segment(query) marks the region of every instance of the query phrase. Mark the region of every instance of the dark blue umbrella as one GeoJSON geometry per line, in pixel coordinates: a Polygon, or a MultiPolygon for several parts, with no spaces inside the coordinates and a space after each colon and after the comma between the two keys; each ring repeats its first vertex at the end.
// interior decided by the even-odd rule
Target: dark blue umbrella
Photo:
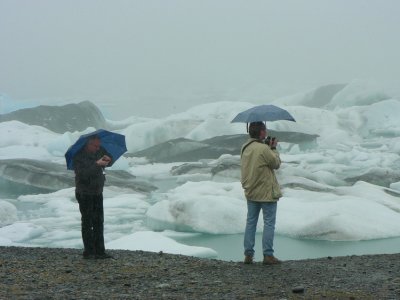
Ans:
{"type": "Polygon", "coordinates": [[[272,105],[259,105],[242,112],[237,115],[231,122],[236,122],[249,123],[261,121],[273,121],[282,120],[295,121],[295,119],[285,110],[276,106],[272,105]]]}
{"type": "Polygon", "coordinates": [[[84,147],[88,140],[88,138],[95,135],[98,136],[101,142],[101,146],[111,155],[113,162],[117,160],[121,155],[127,151],[125,139],[125,136],[120,134],[108,131],[103,129],[99,129],[99,130],[80,136],[78,140],[71,146],[69,148],[65,154],[67,169],[73,170],[73,159],[76,154],[84,147]]]}

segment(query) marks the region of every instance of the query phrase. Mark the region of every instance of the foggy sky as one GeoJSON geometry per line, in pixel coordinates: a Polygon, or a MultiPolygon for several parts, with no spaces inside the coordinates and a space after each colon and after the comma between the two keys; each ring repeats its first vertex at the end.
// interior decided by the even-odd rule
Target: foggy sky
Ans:
{"type": "Polygon", "coordinates": [[[46,104],[63,104],[70,101],[90,100],[97,104],[115,119],[130,116],[163,116],[184,110],[196,104],[225,100],[265,103],[276,97],[291,94],[324,84],[349,82],[355,79],[365,79],[392,86],[400,86],[400,0],[355,0],[349,1],[339,0],[287,1],[181,0],[104,1],[94,0],[40,0],[30,1],[0,0],[0,92],[18,101],[33,101],[46,104]]]}

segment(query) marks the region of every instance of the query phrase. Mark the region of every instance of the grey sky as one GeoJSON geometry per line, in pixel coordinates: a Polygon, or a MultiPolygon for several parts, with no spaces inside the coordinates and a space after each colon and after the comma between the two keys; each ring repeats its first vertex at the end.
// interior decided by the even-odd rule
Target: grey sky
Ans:
{"type": "Polygon", "coordinates": [[[257,103],[266,102],[275,97],[290,94],[323,84],[348,82],[354,79],[367,79],[390,86],[400,86],[400,0],[354,0],[350,1],[332,0],[294,1],[176,0],[109,1],[91,0],[38,0],[32,1],[0,0],[0,91],[19,101],[33,100],[39,103],[64,103],[69,101],[90,100],[98,104],[114,119],[131,115],[162,116],[181,111],[198,104],[223,100],[246,101],[257,103]],[[112,101],[116,106],[109,105],[112,101]]]}

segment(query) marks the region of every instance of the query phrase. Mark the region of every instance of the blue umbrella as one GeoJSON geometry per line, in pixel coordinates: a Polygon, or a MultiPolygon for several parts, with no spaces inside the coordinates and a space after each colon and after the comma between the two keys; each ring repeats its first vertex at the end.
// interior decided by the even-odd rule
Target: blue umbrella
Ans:
{"type": "Polygon", "coordinates": [[[103,129],[99,129],[99,130],[80,136],[78,140],[71,146],[69,148],[65,154],[67,169],[73,170],[73,159],[76,154],[84,147],[88,140],[88,138],[95,135],[98,136],[101,141],[101,145],[111,156],[113,161],[116,161],[121,155],[127,151],[125,139],[125,136],[120,134],[108,131],[103,129]]]}
{"type": "Polygon", "coordinates": [[[242,112],[237,115],[231,122],[236,122],[249,123],[261,121],[269,121],[286,120],[295,122],[295,119],[285,110],[276,106],[272,105],[259,105],[242,112]]]}

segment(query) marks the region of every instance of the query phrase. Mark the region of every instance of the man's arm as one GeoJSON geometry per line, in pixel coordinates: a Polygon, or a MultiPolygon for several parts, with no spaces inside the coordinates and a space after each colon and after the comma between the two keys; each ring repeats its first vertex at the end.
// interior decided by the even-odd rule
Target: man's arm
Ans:
{"type": "Polygon", "coordinates": [[[91,159],[82,155],[76,155],[73,161],[73,163],[74,169],[76,173],[83,177],[91,177],[99,172],[102,167],[103,166],[99,165],[95,159],[91,159]]]}
{"type": "Polygon", "coordinates": [[[107,165],[104,167],[109,167],[113,165],[114,161],[111,155],[112,154],[109,154],[102,146],[101,149],[103,155],[102,159],[107,162],[107,165]]]}
{"type": "Polygon", "coordinates": [[[269,168],[274,169],[279,169],[281,162],[280,158],[279,153],[276,149],[273,150],[266,146],[262,154],[269,168]]]}

